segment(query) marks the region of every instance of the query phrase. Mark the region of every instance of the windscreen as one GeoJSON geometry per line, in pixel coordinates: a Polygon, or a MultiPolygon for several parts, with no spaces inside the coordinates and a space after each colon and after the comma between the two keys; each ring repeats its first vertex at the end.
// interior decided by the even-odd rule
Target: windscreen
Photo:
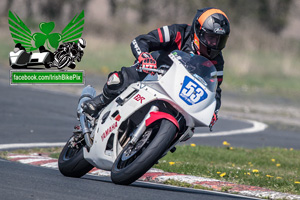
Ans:
{"type": "Polygon", "coordinates": [[[172,53],[185,67],[189,73],[193,76],[211,91],[213,92],[216,90],[217,82],[217,72],[215,67],[213,63],[203,56],[190,54],[180,51],[177,50],[172,52],[172,53]]]}

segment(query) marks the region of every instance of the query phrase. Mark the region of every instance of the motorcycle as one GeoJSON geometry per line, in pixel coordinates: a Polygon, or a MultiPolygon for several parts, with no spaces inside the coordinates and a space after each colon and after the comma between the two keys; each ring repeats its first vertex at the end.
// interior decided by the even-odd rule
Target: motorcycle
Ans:
{"type": "Polygon", "coordinates": [[[77,59],[78,50],[65,47],[61,50],[58,50],[54,52],[54,60],[52,64],[52,67],[56,67],[61,70],[62,69],[66,67],[73,69],[76,67],[75,62],[76,57],[77,59]]]}
{"type": "MultiPolygon", "coordinates": [[[[145,69],[156,73],[153,75],[149,75],[142,81],[132,84],[113,101],[109,104],[94,118],[84,113],[81,108],[81,103],[94,97],[97,92],[90,86],[84,87],[77,109],[80,126],[75,127],[73,134],[64,147],[60,154],[58,164],[60,172],[65,176],[74,177],[82,177],[94,167],[105,170],[111,170],[111,180],[117,184],[128,185],[135,181],[145,173],[164,156],[170,151],[175,152],[177,143],[185,141],[192,137],[194,133],[194,127],[207,127],[210,123],[216,106],[215,93],[217,85],[217,73],[214,65],[207,59],[199,55],[192,55],[175,49],[169,56],[173,63],[171,66],[163,65],[156,69],[145,69]]],[[[143,67],[137,70],[143,71],[143,67]]]]}

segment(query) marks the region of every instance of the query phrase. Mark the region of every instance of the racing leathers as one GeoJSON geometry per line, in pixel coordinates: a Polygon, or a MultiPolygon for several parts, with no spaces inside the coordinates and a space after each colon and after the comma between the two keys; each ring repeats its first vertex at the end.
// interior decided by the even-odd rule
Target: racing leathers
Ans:
{"type": "MultiPolygon", "coordinates": [[[[132,41],[131,46],[132,52],[136,59],[143,52],[153,52],[152,55],[157,61],[158,66],[170,62],[170,60],[167,55],[174,50],[180,50],[189,53],[193,54],[197,54],[192,44],[191,26],[186,24],[174,24],[170,26],[164,26],[152,31],[147,34],[138,36],[132,41]]],[[[217,74],[218,84],[216,92],[216,102],[217,102],[215,111],[220,109],[221,103],[221,90],[220,86],[223,80],[223,73],[224,61],[221,51],[211,62],[214,64],[217,70],[217,74]]]]}
{"type": "MultiPolygon", "coordinates": [[[[136,59],[138,60],[140,53],[149,52],[157,62],[158,66],[165,64],[170,65],[172,64],[168,54],[174,50],[180,50],[192,54],[197,54],[192,44],[191,26],[186,24],[174,24],[170,26],[165,26],[152,31],[147,34],[140,35],[131,42],[131,46],[132,52],[136,59]]],[[[142,72],[137,72],[135,67],[122,67],[120,72],[113,72],[108,76],[108,80],[103,89],[103,93],[91,100],[84,102],[82,106],[84,112],[94,116],[105,106],[109,103],[122,92],[131,84],[144,79],[147,74],[142,72]]],[[[217,111],[221,105],[221,90],[220,86],[223,78],[223,69],[224,61],[221,53],[211,61],[216,67],[217,71],[218,83],[216,94],[216,100],[217,102],[215,110],[217,111]]]]}

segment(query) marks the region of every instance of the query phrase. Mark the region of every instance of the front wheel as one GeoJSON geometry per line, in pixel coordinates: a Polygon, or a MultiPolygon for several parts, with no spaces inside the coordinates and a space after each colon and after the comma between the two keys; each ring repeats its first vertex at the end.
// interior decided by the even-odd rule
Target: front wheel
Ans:
{"type": "Polygon", "coordinates": [[[64,55],[63,55],[58,62],[58,67],[56,68],[60,69],[64,69],[63,68],[68,66],[68,64],[69,66],[72,60],[70,56],[64,55]]]}
{"type": "Polygon", "coordinates": [[[115,161],[112,168],[111,174],[111,178],[113,182],[117,184],[128,185],[135,181],[150,169],[161,157],[170,145],[175,136],[177,129],[175,125],[168,120],[164,119],[159,122],[155,123],[155,125],[147,128],[143,135],[140,139],[134,146],[130,144],[126,145],[115,161]]]}
{"type": "Polygon", "coordinates": [[[83,154],[83,149],[84,145],[80,142],[74,142],[76,141],[80,141],[75,137],[77,136],[72,136],[61,151],[58,161],[59,170],[64,176],[80,178],[81,177],[90,171],[93,167],[93,166],[84,159],[83,154]]]}

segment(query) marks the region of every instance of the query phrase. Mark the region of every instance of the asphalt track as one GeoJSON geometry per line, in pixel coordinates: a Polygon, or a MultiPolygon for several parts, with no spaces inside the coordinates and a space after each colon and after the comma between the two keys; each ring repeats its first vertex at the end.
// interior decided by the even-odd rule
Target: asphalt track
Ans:
{"type": "MultiPolygon", "coordinates": [[[[76,179],[64,177],[56,170],[49,169],[21,164],[0,159],[0,191],[1,195],[0,199],[98,199],[249,199],[245,197],[235,196],[229,196],[225,194],[206,191],[179,188],[147,183],[137,182],[129,186],[120,186],[112,184],[109,178],[86,176],[80,179],[76,179]]],[[[0,144],[25,143],[39,143],[43,142],[52,143],[63,142],[67,140],[71,134],[72,127],[77,123],[75,110],[77,105],[77,98],[73,95],[43,91],[23,86],[9,86],[9,84],[0,83],[0,119],[1,137],[0,144]]],[[[224,140],[229,141],[232,146],[253,148],[271,146],[299,149],[298,143],[300,136],[295,132],[281,131],[269,127],[261,132],[220,136],[195,137],[187,142],[204,145],[221,146],[224,140]]],[[[214,128],[214,133],[221,131],[227,131],[250,128],[252,124],[247,122],[233,119],[227,119],[221,118],[214,128]]],[[[197,129],[198,132],[208,132],[208,129],[197,129]]]]}

